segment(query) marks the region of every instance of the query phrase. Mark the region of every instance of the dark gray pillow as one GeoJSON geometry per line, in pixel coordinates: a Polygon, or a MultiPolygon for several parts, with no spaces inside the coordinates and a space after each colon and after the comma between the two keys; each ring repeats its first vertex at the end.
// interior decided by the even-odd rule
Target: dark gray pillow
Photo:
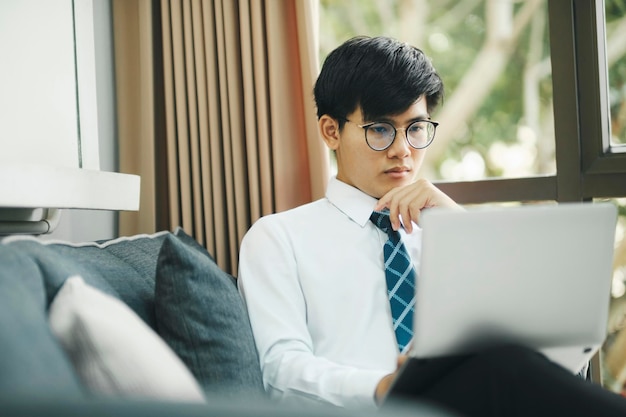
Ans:
{"type": "Polygon", "coordinates": [[[157,331],[187,365],[208,395],[256,396],[265,397],[258,357],[248,317],[233,277],[221,270],[206,251],[198,245],[188,245],[183,234],[178,232],[179,237],[169,236],[164,241],[158,258],[155,289],[155,314],[157,322],[157,331]]]}

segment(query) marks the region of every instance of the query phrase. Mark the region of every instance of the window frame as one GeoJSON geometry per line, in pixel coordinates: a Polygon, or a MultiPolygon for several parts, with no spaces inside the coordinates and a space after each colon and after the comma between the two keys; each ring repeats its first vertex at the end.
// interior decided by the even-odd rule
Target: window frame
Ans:
{"type": "Polygon", "coordinates": [[[494,178],[476,181],[452,182],[436,182],[437,186],[461,204],[476,204],[492,202],[531,201],[553,200],[559,202],[589,201],[594,198],[626,197],[626,146],[610,146],[610,118],[608,96],[608,79],[606,63],[604,0],[548,0],[548,9],[554,108],[556,173],[552,175],[517,178],[494,178]]]}

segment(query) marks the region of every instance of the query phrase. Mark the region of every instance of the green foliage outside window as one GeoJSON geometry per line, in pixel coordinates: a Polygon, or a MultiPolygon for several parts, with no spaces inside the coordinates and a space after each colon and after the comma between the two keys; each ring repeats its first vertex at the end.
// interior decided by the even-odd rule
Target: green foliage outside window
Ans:
{"type": "MultiPolygon", "coordinates": [[[[513,0],[437,0],[320,0],[320,54],[321,60],[340,43],[355,35],[384,35],[393,37],[419,47],[432,59],[446,86],[446,95],[443,104],[432,118],[442,122],[424,167],[424,175],[432,180],[470,180],[491,177],[519,177],[555,173],[551,67],[546,0],[517,1],[513,0]]],[[[626,47],[626,18],[624,14],[625,0],[607,0],[607,29],[613,121],[613,144],[626,143],[626,47]]]]}

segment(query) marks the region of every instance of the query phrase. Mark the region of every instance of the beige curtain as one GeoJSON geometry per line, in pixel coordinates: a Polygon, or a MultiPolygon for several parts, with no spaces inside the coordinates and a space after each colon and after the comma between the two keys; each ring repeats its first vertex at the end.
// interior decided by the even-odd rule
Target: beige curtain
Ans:
{"type": "Polygon", "coordinates": [[[222,268],[236,275],[240,241],[252,223],[262,215],[290,208],[322,197],[329,174],[328,155],[317,133],[312,87],[318,71],[317,46],[317,0],[163,0],[156,2],[145,0],[114,0],[113,5],[119,129],[120,171],[142,176],[141,210],[137,213],[121,213],[120,235],[147,233],[180,226],[208,249],[222,268]]]}

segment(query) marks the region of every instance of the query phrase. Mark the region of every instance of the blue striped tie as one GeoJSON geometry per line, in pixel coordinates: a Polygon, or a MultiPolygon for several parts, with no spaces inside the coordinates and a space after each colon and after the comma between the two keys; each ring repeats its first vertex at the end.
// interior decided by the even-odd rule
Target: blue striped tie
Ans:
{"type": "Polygon", "coordinates": [[[413,320],[415,297],[415,284],[416,272],[412,261],[404,245],[401,240],[399,232],[393,230],[390,223],[389,213],[374,211],[369,219],[389,237],[384,246],[385,273],[394,329],[400,352],[403,352],[413,335],[413,320]]]}

